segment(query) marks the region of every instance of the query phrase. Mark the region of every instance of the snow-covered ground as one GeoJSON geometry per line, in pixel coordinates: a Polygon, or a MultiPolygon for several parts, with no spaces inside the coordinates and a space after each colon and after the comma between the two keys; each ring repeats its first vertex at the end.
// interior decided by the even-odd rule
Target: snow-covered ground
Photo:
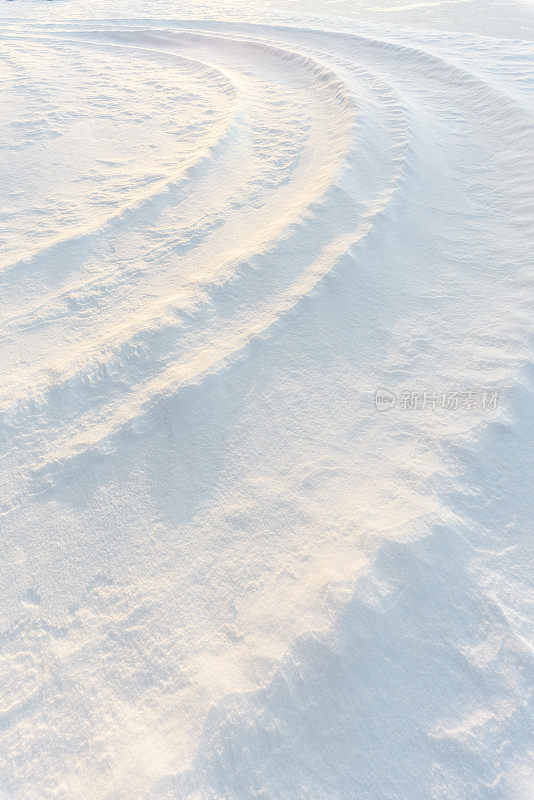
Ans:
{"type": "Polygon", "coordinates": [[[0,19],[0,496],[1,558],[0,702],[0,797],[4,800],[513,800],[534,796],[532,720],[529,698],[533,686],[532,543],[534,460],[534,366],[531,349],[534,245],[534,154],[532,9],[520,2],[319,3],[251,3],[19,2],[3,3],[0,19]]]}

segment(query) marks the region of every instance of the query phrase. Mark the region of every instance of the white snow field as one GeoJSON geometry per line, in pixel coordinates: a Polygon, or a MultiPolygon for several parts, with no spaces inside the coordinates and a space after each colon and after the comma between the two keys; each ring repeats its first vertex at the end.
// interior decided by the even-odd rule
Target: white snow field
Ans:
{"type": "Polygon", "coordinates": [[[526,5],[475,3],[465,24],[427,18],[434,5],[444,15],[451,3],[382,7],[365,19],[365,7],[278,5],[191,6],[160,0],[153,5],[23,2],[3,3],[0,16],[0,495],[0,799],[13,800],[527,800],[534,797],[532,551],[534,464],[534,364],[531,350],[534,246],[534,55],[526,5]]]}

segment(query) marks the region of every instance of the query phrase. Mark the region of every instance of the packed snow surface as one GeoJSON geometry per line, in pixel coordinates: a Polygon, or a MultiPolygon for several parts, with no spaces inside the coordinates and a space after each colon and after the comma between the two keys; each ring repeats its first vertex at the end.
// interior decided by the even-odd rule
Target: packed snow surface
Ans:
{"type": "Polygon", "coordinates": [[[95,19],[67,4],[11,4],[0,26],[2,128],[0,135],[0,483],[1,489],[0,796],[6,800],[249,800],[493,800],[532,797],[532,549],[534,454],[534,372],[531,348],[534,180],[533,49],[516,31],[512,38],[394,26],[388,22],[262,13],[192,14],[168,3],[166,16],[121,15],[120,4],[95,19]]]}

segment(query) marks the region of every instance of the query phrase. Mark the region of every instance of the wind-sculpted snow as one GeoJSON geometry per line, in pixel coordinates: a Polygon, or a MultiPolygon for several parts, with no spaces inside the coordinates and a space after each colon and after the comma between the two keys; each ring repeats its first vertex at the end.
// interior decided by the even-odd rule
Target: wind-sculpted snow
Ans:
{"type": "Polygon", "coordinates": [[[0,29],[5,119],[1,135],[0,292],[0,411],[3,626],[0,641],[0,795],[7,798],[165,798],[401,800],[523,798],[530,784],[528,687],[532,682],[528,542],[532,518],[533,396],[529,320],[533,231],[532,51],[526,43],[362,26],[311,25],[132,20],[7,24],[0,29]],[[380,413],[373,397],[379,387],[395,394],[396,408],[380,413]],[[500,401],[481,405],[466,399],[491,395],[500,401]]]}

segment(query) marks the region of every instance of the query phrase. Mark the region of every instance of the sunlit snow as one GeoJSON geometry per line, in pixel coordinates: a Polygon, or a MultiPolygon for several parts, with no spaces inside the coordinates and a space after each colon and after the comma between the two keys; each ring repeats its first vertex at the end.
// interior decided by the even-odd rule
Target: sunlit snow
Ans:
{"type": "Polygon", "coordinates": [[[525,800],[532,796],[532,490],[534,475],[534,389],[531,341],[534,222],[532,10],[520,2],[293,3],[109,2],[16,0],[2,3],[0,33],[0,526],[1,530],[0,799],[14,800],[525,800]]]}

